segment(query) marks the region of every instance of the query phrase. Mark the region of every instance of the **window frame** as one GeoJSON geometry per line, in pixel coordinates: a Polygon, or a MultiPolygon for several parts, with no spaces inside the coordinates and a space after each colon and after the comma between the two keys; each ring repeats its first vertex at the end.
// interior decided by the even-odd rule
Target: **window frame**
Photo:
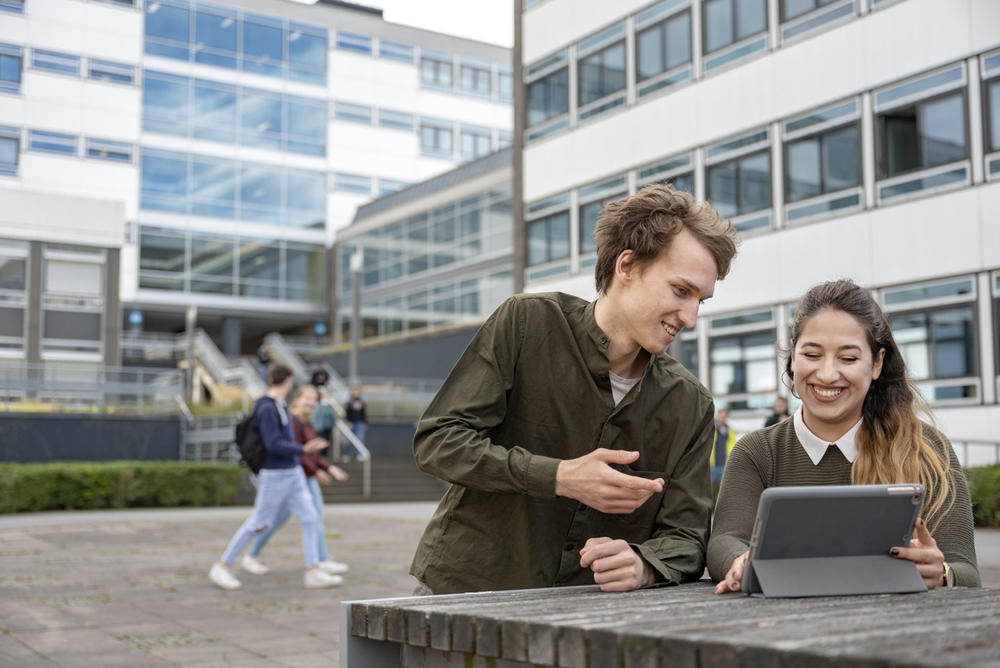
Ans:
{"type": "Polygon", "coordinates": [[[452,159],[455,151],[455,145],[454,138],[455,130],[454,123],[435,119],[421,118],[419,125],[421,155],[425,156],[452,159]],[[433,131],[434,139],[433,146],[428,147],[425,141],[425,130],[429,130],[433,131]],[[441,148],[439,138],[446,134],[450,137],[448,149],[441,148]]]}
{"type": "MultiPolygon", "coordinates": [[[[784,220],[786,225],[795,226],[836,216],[847,215],[864,207],[863,132],[861,120],[861,101],[857,97],[846,100],[828,104],[823,107],[782,121],[783,193],[784,220]],[[825,191],[793,201],[789,201],[789,150],[791,146],[803,140],[826,136],[852,126],[857,127],[858,143],[857,166],[858,181],[856,185],[837,190],[825,191]],[[853,110],[846,110],[847,106],[853,104],[853,110]]],[[[821,180],[825,180],[826,166],[821,156],[820,162],[821,180]]]]}
{"type": "MultiPolygon", "coordinates": [[[[970,310],[972,317],[970,331],[972,336],[971,349],[973,373],[969,375],[952,377],[937,377],[931,368],[932,375],[926,379],[914,379],[913,383],[923,393],[923,388],[954,387],[974,388],[974,396],[944,399],[936,399],[925,395],[925,399],[933,405],[958,405],[979,404],[982,399],[982,362],[979,348],[980,342],[978,296],[978,281],[974,274],[886,287],[878,291],[879,302],[888,317],[895,315],[922,314],[927,316],[927,323],[932,314],[967,306],[970,310]],[[923,288],[931,288],[941,285],[957,284],[968,281],[971,289],[968,293],[939,297],[919,298],[887,304],[887,296],[895,292],[923,288]]],[[[928,365],[933,368],[934,355],[932,343],[928,340],[928,365]]],[[[908,373],[912,374],[913,370],[908,367],[908,373]]],[[[929,334],[929,328],[924,330],[929,334]]]]}
{"type": "MultiPolygon", "coordinates": [[[[585,235],[583,209],[599,202],[602,208],[607,202],[615,201],[627,196],[628,192],[628,177],[626,173],[606,178],[578,188],[577,196],[577,228],[575,238],[570,241],[575,244],[580,260],[580,272],[596,265],[596,245],[591,236],[588,240],[585,235]],[[594,244],[594,248],[585,248],[585,240],[594,244]]],[[[573,229],[569,232],[573,237],[573,229]]]]}
{"type": "MultiPolygon", "coordinates": [[[[640,12],[635,16],[634,43],[634,50],[636,98],[641,101],[649,95],[691,80],[693,75],[694,51],[693,32],[693,17],[692,0],[668,0],[640,12]],[[661,30],[662,48],[667,49],[668,42],[666,32],[667,24],[679,18],[685,14],[688,21],[688,60],[674,67],[665,69],[644,79],[640,79],[639,67],[640,61],[640,34],[657,28],[661,30]]],[[[666,58],[664,52],[664,63],[666,58]]]]}
{"type": "Polygon", "coordinates": [[[620,22],[603,29],[599,32],[580,41],[577,45],[576,63],[577,119],[581,122],[603,114],[619,107],[625,107],[628,85],[628,53],[625,23],[620,22]],[[600,86],[599,96],[585,102],[583,98],[585,91],[583,78],[585,72],[584,61],[601,55],[601,63],[598,67],[600,86]],[[607,54],[620,48],[622,58],[621,87],[615,90],[605,91],[605,81],[610,70],[604,62],[607,54]]]}
{"type": "Polygon", "coordinates": [[[441,91],[453,92],[456,85],[454,67],[455,60],[453,54],[426,49],[421,49],[419,66],[420,70],[420,83],[422,88],[441,91]],[[430,72],[434,76],[427,76],[430,72]]]}
{"type": "Polygon", "coordinates": [[[79,137],[75,135],[54,132],[42,130],[30,129],[28,135],[28,139],[27,146],[29,151],[69,157],[78,157],[79,151],[79,137]],[[67,147],[72,146],[72,150],[64,150],[40,147],[36,143],[36,135],[38,140],[43,141],[53,142],[52,145],[59,145],[59,142],[63,142],[67,147]],[[71,144],[66,140],[72,140],[71,144]]]}
{"type": "Polygon", "coordinates": [[[72,77],[79,78],[82,70],[82,57],[74,55],[41,49],[32,48],[31,53],[31,69],[36,71],[72,77]],[[59,59],[75,62],[75,67],[56,64],[59,59]],[[52,58],[47,62],[45,58],[52,58]]]}
{"type": "Polygon", "coordinates": [[[773,194],[774,167],[772,157],[772,135],[770,127],[765,126],[707,145],[702,149],[705,157],[703,163],[705,190],[705,198],[711,201],[710,184],[710,173],[712,169],[731,162],[736,162],[738,171],[742,160],[764,154],[768,160],[768,191],[769,206],[749,211],[740,211],[740,172],[737,173],[736,204],[738,213],[728,218],[742,235],[767,231],[771,229],[773,224],[773,210],[775,205],[773,194]],[[762,134],[762,138],[754,139],[762,134]]]}
{"type": "Polygon", "coordinates": [[[370,106],[338,101],[334,104],[334,120],[350,122],[365,125],[371,125],[373,118],[373,110],[370,106]]]}
{"type": "Polygon", "coordinates": [[[1000,103],[997,109],[992,109],[988,93],[989,88],[995,85],[1000,87],[1000,49],[989,53],[983,54],[980,59],[981,99],[983,124],[984,176],[987,181],[1000,179],[1000,103]],[[998,146],[992,150],[990,143],[990,136],[991,130],[990,123],[993,117],[994,112],[997,120],[996,132],[998,137],[998,146]]]}
{"type": "Polygon", "coordinates": [[[778,351],[780,342],[775,306],[742,311],[712,314],[703,325],[707,328],[707,357],[708,381],[706,385],[716,398],[717,402],[724,403],[733,410],[762,411],[770,407],[781,386],[781,363],[778,351]],[[774,387],[756,391],[748,391],[745,379],[743,391],[726,393],[714,386],[713,341],[736,338],[740,340],[741,359],[737,362],[745,367],[748,361],[745,355],[746,346],[745,338],[750,336],[771,333],[772,337],[772,354],[767,357],[773,362],[773,375],[774,387]],[[765,314],[769,315],[766,320],[759,319],[737,324],[725,324],[726,320],[758,318],[765,314]]]}
{"type": "Polygon", "coordinates": [[[19,128],[8,126],[0,126],[0,141],[12,141],[14,145],[14,161],[12,164],[0,163],[0,175],[7,176],[17,176],[22,145],[21,132],[19,128]]]}
{"type": "Polygon", "coordinates": [[[877,89],[872,93],[875,148],[876,181],[875,185],[876,205],[905,201],[971,185],[971,128],[968,97],[968,74],[965,62],[954,64],[928,71],[877,89]],[[882,117],[887,113],[899,108],[935,102],[956,96],[962,101],[965,156],[961,159],[935,166],[914,168],[892,176],[887,176],[886,157],[886,139],[882,117]],[[933,83],[934,77],[958,77],[939,84],[933,83]],[[879,95],[896,95],[891,99],[879,102],[879,95]],[[904,189],[902,193],[885,193],[891,188],[904,189]],[[925,179],[933,182],[924,185],[925,179]]]}
{"type": "Polygon", "coordinates": [[[16,81],[4,79],[0,79],[0,93],[7,93],[20,94],[25,65],[24,60],[24,50],[18,46],[6,44],[0,44],[0,59],[17,59],[17,77],[16,81]]]}
{"type": "Polygon", "coordinates": [[[110,140],[106,140],[87,137],[85,141],[84,152],[84,156],[91,159],[115,162],[122,164],[134,164],[136,152],[134,145],[129,143],[110,140]],[[113,155],[124,156],[124,158],[108,157],[113,155]]]}
{"type": "Polygon", "coordinates": [[[779,16],[779,39],[782,44],[793,42],[832,28],[855,18],[859,15],[861,0],[831,0],[792,18],[786,18],[785,0],[779,0],[778,6],[779,16]]]}
{"type": "Polygon", "coordinates": [[[526,205],[524,230],[525,238],[525,283],[530,285],[533,281],[569,275],[573,250],[571,207],[570,192],[565,192],[526,205]],[[546,261],[528,265],[530,252],[530,226],[540,220],[547,220],[546,249],[546,261]],[[567,235],[566,239],[567,255],[556,259],[551,259],[551,218],[565,213],[567,222],[567,235]]]}
{"type": "MultiPolygon", "coordinates": [[[[730,25],[730,31],[733,41],[711,52],[707,51],[708,47],[708,22],[705,18],[707,0],[702,0],[701,7],[702,16],[701,27],[702,53],[702,73],[706,75],[726,69],[730,66],[752,56],[768,52],[770,44],[769,30],[770,16],[770,8],[767,0],[762,0],[764,7],[764,30],[740,39],[736,33],[736,23],[735,19],[730,25]]],[[[737,3],[741,0],[714,0],[730,2],[731,13],[735,18],[737,3]]]]}
{"type": "Polygon", "coordinates": [[[95,81],[99,81],[121,85],[132,86],[136,85],[137,79],[135,66],[124,63],[88,58],[87,67],[87,79],[95,81]],[[125,78],[123,74],[115,74],[107,70],[103,71],[94,68],[100,66],[115,68],[129,69],[128,81],[121,80],[125,78]],[[95,77],[95,71],[98,75],[95,77]]]}
{"type": "Polygon", "coordinates": [[[492,130],[488,128],[463,125],[459,129],[459,148],[460,160],[464,162],[476,160],[493,152],[492,130]],[[474,137],[473,141],[476,146],[472,154],[468,154],[465,150],[465,137],[474,137]],[[479,140],[485,138],[488,145],[488,150],[484,153],[478,153],[478,148],[479,140]]]}
{"type": "Polygon", "coordinates": [[[493,69],[492,64],[486,61],[481,61],[464,58],[459,61],[459,90],[462,95],[487,99],[491,99],[494,91],[493,82],[493,69]],[[475,85],[470,88],[466,86],[465,76],[467,71],[472,73],[475,85]],[[486,87],[484,91],[477,86],[481,81],[485,81],[486,87]]]}
{"type": "MultiPolygon", "coordinates": [[[[569,124],[569,114],[572,107],[572,101],[570,97],[570,80],[569,53],[567,48],[548,56],[525,68],[525,74],[523,82],[525,94],[525,142],[529,143],[568,128],[569,124]],[[544,119],[534,124],[530,124],[530,91],[532,85],[548,81],[551,77],[562,74],[565,78],[566,102],[565,110],[548,116],[544,119]]],[[[551,87],[547,83],[545,87],[546,93],[546,110],[549,109],[552,98],[551,87]]]]}
{"type": "Polygon", "coordinates": [[[688,152],[663,159],[635,168],[636,188],[640,189],[647,185],[662,183],[673,183],[677,177],[690,174],[692,187],[691,193],[693,196],[694,184],[694,174],[695,168],[693,152],[688,152]]]}

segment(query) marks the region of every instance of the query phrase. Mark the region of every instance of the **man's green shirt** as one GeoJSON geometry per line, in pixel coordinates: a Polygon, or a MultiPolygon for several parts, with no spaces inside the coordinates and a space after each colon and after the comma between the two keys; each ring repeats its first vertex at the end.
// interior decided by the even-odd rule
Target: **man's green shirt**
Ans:
{"type": "Polygon", "coordinates": [[[616,407],[613,400],[606,351],[610,340],[596,323],[593,304],[561,293],[518,295],[505,302],[482,326],[419,421],[414,441],[414,454],[420,469],[452,483],[421,539],[410,572],[437,594],[587,584],[594,584],[592,572],[580,566],[580,550],[589,538],[604,536],[628,541],[656,570],[660,581],[676,583],[700,578],[704,570],[712,501],[709,460],[714,434],[714,406],[708,391],[671,356],[653,354],[640,380],[616,407]],[[560,461],[584,456],[598,448],[639,451],[639,459],[622,469],[631,475],[665,479],[664,489],[631,514],[605,515],[574,500],[555,496],[556,471],[560,461]]]}

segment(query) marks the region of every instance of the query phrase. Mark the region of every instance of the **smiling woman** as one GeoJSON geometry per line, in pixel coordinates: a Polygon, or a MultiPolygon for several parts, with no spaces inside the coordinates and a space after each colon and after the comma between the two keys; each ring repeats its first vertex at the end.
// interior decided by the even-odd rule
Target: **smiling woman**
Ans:
{"type": "Polygon", "coordinates": [[[785,370],[803,407],[790,419],[740,438],[727,462],[714,518],[713,533],[707,552],[710,575],[719,582],[716,592],[739,591],[758,499],[765,488],[776,486],[799,485],[922,483],[928,491],[915,536],[908,547],[892,549],[891,556],[914,561],[928,589],[942,585],[981,586],[975,553],[971,505],[965,477],[947,438],[934,427],[918,418],[926,409],[912,385],[886,316],[870,292],[847,279],[813,286],[800,301],[789,329],[789,348],[785,370]]]}

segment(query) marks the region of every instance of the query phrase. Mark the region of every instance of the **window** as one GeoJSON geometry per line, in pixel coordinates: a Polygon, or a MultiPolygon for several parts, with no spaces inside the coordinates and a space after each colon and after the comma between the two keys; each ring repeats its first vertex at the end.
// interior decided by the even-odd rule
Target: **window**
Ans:
{"type": "Polygon", "coordinates": [[[34,49],[32,52],[32,65],[33,69],[77,76],[79,75],[80,67],[80,61],[79,57],[34,49]]]}
{"type": "Polygon", "coordinates": [[[836,211],[861,207],[861,166],[859,106],[856,99],[786,121],[783,125],[785,134],[785,203],[803,203],[788,207],[786,217],[790,223],[836,211]]]}
{"type": "Polygon", "coordinates": [[[23,13],[24,0],[0,0],[0,11],[8,11],[14,13],[23,13]]]}
{"type": "Polygon", "coordinates": [[[855,16],[855,0],[781,0],[780,10],[782,23],[781,28],[782,42],[832,25],[836,22],[855,16]]]}
{"type": "Polygon", "coordinates": [[[680,362],[683,367],[694,376],[698,378],[698,345],[697,336],[691,331],[684,330],[669,347],[667,353],[680,362]]]}
{"type": "Polygon", "coordinates": [[[289,168],[271,164],[262,164],[143,148],[141,160],[141,192],[140,205],[143,210],[155,210],[209,217],[236,219],[302,228],[323,228],[326,209],[326,176],[324,172],[289,168]]]}
{"type": "Polygon", "coordinates": [[[380,50],[379,54],[381,58],[394,60],[407,63],[412,63],[414,59],[412,46],[408,45],[384,40],[380,40],[379,44],[380,50]]]}
{"type": "Polygon", "coordinates": [[[692,155],[689,153],[684,155],[660,161],[650,165],[638,168],[637,181],[639,188],[652,183],[668,183],[678,190],[694,194],[694,181],[692,169],[692,155]]]}
{"type": "Polygon", "coordinates": [[[89,79],[98,80],[127,85],[132,85],[134,81],[134,68],[130,65],[91,59],[89,61],[89,79]]]}
{"type": "Polygon", "coordinates": [[[33,151],[53,153],[68,155],[76,155],[77,149],[77,137],[70,135],[32,130],[29,133],[29,149],[33,151]]]}
{"type": "Polygon", "coordinates": [[[705,0],[703,4],[703,35],[705,60],[704,69],[708,72],[747,56],[764,50],[767,45],[767,0],[705,0]]]}
{"type": "Polygon", "coordinates": [[[146,53],[184,60],[189,60],[190,26],[190,12],[187,8],[176,6],[163,2],[146,2],[145,7],[145,21],[146,53]]]}
{"type": "Polygon", "coordinates": [[[372,116],[372,111],[370,107],[351,104],[338,102],[335,107],[335,119],[367,124],[371,124],[372,116]]]}
{"type": "Polygon", "coordinates": [[[379,110],[379,125],[382,127],[412,131],[414,126],[414,119],[412,115],[403,113],[385,110],[379,110]]]}
{"type": "Polygon", "coordinates": [[[0,126],[0,175],[17,175],[20,131],[16,128],[5,126],[0,126]]]}
{"type": "Polygon", "coordinates": [[[460,72],[461,92],[465,94],[487,97],[491,96],[491,68],[489,63],[475,63],[463,61],[460,67],[460,72]]]}
{"type": "Polygon", "coordinates": [[[569,212],[559,212],[540,219],[530,221],[527,226],[528,242],[528,256],[527,265],[532,266],[566,258],[570,256],[569,231],[569,212]]]}
{"type": "Polygon", "coordinates": [[[904,83],[876,91],[875,100],[878,164],[878,196],[883,200],[926,190],[933,190],[968,182],[969,168],[964,162],[968,156],[966,116],[964,88],[965,80],[964,63],[904,83]]]}
{"type": "Polygon", "coordinates": [[[471,128],[463,127],[460,134],[461,148],[461,157],[463,161],[472,160],[486,155],[492,152],[491,141],[491,133],[489,129],[483,128],[471,128]]]}
{"type": "Polygon", "coordinates": [[[284,117],[282,107],[282,95],[268,91],[244,89],[242,97],[241,142],[244,146],[281,150],[284,117]]]}
{"type": "Polygon", "coordinates": [[[385,196],[390,194],[407,188],[410,184],[406,182],[386,179],[379,179],[378,184],[378,191],[379,197],[385,196]]]}
{"type": "Polygon", "coordinates": [[[371,45],[371,38],[369,37],[338,31],[336,45],[338,49],[350,51],[366,55],[371,55],[372,50],[371,45]]]}
{"type": "Polygon", "coordinates": [[[723,216],[733,219],[734,225],[741,231],[770,227],[771,187],[771,163],[767,129],[729,140],[706,147],[706,197],[723,216]]]}
{"type": "MultiPolygon", "coordinates": [[[[620,176],[580,188],[579,195],[579,249],[581,254],[596,252],[596,242],[594,238],[594,232],[601,209],[607,202],[617,200],[625,196],[626,176],[620,176]]],[[[587,266],[593,264],[588,261],[587,266]]]]}
{"type": "Polygon", "coordinates": [[[527,97],[527,125],[529,129],[526,134],[526,140],[529,141],[543,137],[551,133],[568,127],[567,113],[569,109],[567,51],[562,51],[526,69],[527,97]]]}
{"type": "Polygon", "coordinates": [[[726,396],[726,402],[731,409],[755,409],[768,407],[778,386],[777,357],[775,347],[776,341],[772,311],[762,311],[711,318],[709,322],[710,333],[709,346],[710,389],[715,397],[726,396]]]}
{"type": "Polygon", "coordinates": [[[371,190],[371,180],[369,177],[351,174],[334,173],[334,186],[336,190],[365,194],[370,196],[371,190]]]}
{"type": "Polygon", "coordinates": [[[498,151],[508,147],[512,145],[513,141],[513,133],[509,131],[499,131],[498,144],[498,151]]]}
{"type": "Polygon", "coordinates": [[[97,139],[88,139],[86,157],[96,159],[127,163],[131,162],[134,149],[131,144],[97,139]]]}
{"type": "Polygon", "coordinates": [[[975,287],[973,278],[963,278],[883,290],[883,298],[896,341],[907,365],[907,371],[928,401],[976,400],[979,388],[975,307],[975,287]]]}
{"type": "Polygon", "coordinates": [[[8,45],[0,44],[0,92],[20,93],[22,61],[22,48],[8,45]]]}
{"type": "Polygon", "coordinates": [[[983,76],[985,80],[983,86],[984,110],[984,126],[983,130],[987,156],[986,174],[988,178],[1000,178],[1000,52],[994,52],[983,57],[983,76]]]}
{"type": "Polygon", "coordinates": [[[453,134],[452,125],[445,121],[435,121],[428,119],[421,119],[421,149],[424,154],[442,157],[451,158],[453,151],[453,134]]]}
{"type": "Polygon", "coordinates": [[[625,75],[625,61],[624,24],[619,24],[581,42],[578,48],[581,54],[578,63],[578,102],[581,108],[580,118],[584,119],[620,105],[624,103],[625,75]],[[620,93],[612,99],[592,107],[583,109],[589,105],[616,94],[620,93]],[[610,44],[607,42],[617,40],[610,44]]]}
{"type": "Polygon", "coordinates": [[[500,67],[498,75],[498,93],[500,101],[505,102],[513,102],[513,78],[511,70],[505,67],[500,67]]]}
{"type": "Polygon", "coordinates": [[[451,90],[453,85],[453,62],[450,54],[423,49],[421,53],[421,83],[425,87],[451,90]]]}
{"type": "Polygon", "coordinates": [[[682,2],[665,2],[639,13],[636,18],[636,81],[643,84],[638,91],[639,98],[677,83],[690,79],[691,45],[691,23],[689,1],[682,2]]]}
{"type": "Polygon", "coordinates": [[[237,13],[219,8],[206,9],[200,6],[195,15],[195,23],[194,27],[196,48],[194,56],[196,62],[231,69],[237,69],[237,38],[238,30],[237,13]]]}

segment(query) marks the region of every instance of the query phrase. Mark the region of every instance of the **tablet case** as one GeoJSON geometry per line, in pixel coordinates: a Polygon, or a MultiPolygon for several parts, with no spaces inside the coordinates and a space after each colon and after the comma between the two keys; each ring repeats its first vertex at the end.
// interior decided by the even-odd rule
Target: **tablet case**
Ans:
{"type": "Polygon", "coordinates": [[[927,590],[913,562],[889,556],[889,549],[908,546],[924,495],[924,487],[916,484],[900,485],[845,485],[767,488],[761,496],[751,542],[750,557],[743,579],[743,592],[760,597],[799,597],[921,592],[927,590]]]}

